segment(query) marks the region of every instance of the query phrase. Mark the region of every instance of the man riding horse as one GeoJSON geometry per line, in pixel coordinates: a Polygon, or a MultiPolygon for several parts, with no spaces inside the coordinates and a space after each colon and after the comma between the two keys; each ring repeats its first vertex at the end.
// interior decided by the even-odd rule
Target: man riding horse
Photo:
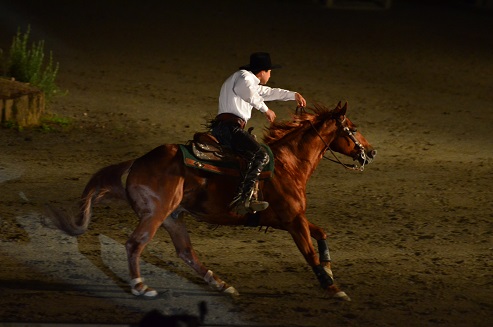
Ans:
{"type": "Polygon", "coordinates": [[[265,210],[269,203],[252,198],[259,176],[269,159],[268,154],[252,135],[245,130],[245,125],[251,117],[253,107],[266,115],[267,120],[271,123],[275,120],[276,116],[275,112],[269,109],[265,102],[275,100],[286,101],[293,100],[297,101],[298,106],[305,107],[307,103],[300,93],[278,88],[271,88],[265,85],[270,78],[272,69],[282,67],[278,65],[273,65],[269,54],[264,52],[251,53],[249,64],[242,66],[223,83],[220,93],[218,114],[211,124],[211,132],[221,144],[227,147],[246,160],[247,166],[241,182],[230,206],[232,208],[242,205],[248,210],[255,211],[265,210]]]}

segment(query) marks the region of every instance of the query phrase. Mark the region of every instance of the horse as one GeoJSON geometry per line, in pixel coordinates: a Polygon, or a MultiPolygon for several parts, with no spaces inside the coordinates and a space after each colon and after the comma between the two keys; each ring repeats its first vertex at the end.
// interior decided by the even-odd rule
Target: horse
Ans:
{"type": "MultiPolygon", "coordinates": [[[[157,291],[145,284],[140,271],[140,256],[161,225],[169,233],[178,256],[198,274],[205,282],[218,291],[234,296],[240,295],[238,291],[202,264],[193,248],[185,223],[185,214],[214,225],[239,225],[252,226],[252,214],[238,213],[228,206],[240,181],[239,176],[233,177],[209,172],[185,165],[179,144],[162,144],[138,158],[105,167],[94,174],[86,185],[81,197],[79,211],[75,214],[69,214],[61,210],[53,209],[50,217],[58,229],[72,236],[80,235],[87,231],[91,218],[93,206],[106,198],[122,199],[129,203],[139,219],[138,225],[125,243],[130,277],[130,290],[135,296],[154,297],[158,295],[157,291]],[[122,182],[126,175],[126,184],[122,182]]],[[[343,300],[350,301],[349,297],[334,281],[326,233],[323,229],[309,222],[305,213],[307,208],[306,187],[308,180],[327,151],[339,153],[354,159],[357,165],[344,167],[360,170],[374,159],[376,152],[346,115],[347,101],[342,107],[340,101],[332,111],[320,104],[301,110],[296,110],[291,121],[271,123],[264,131],[263,142],[269,146],[274,156],[274,173],[272,177],[262,182],[260,188],[263,199],[271,205],[265,210],[253,214],[257,226],[288,231],[305,260],[312,269],[321,287],[328,296],[343,300]],[[311,241],[312,237],[317,241],[318,255],[311,241]]]]}

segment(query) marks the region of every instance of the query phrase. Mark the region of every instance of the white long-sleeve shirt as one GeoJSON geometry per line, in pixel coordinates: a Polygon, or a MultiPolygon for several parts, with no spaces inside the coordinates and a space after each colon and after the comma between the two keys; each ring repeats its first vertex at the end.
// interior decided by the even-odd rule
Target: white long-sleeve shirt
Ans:
{"type": "Polygon", "coordinates": [[[295,92],[278,88],[271,88],[267,86],[259,85],[260,81],[252,72],[245,70],[239,70],[230,76],[222,85],[219,98],[219,109],[218,114],[227,113],[233,114],[243,119],[247,122],[251,117],[252,107],[264,113],[269,109],[264,101],[269,101],[278,100],[282,101],[295,100],[295,92]]]}

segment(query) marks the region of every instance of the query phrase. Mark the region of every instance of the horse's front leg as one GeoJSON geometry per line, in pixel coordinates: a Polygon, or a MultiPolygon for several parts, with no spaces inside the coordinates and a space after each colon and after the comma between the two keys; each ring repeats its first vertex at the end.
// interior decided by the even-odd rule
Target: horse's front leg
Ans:
{"type": "MultiPolygon", "coordinates": [[[[331,267],[331,260],[329,248],[327,242],[327,236],[323,229],[309,222],[308,222],[310,234],[317,242],[319,257],[320,264],[330,277],[334,280],[333,273],[331,267]]],[[[339,290],[337,286],[334,286],[332,291],[333,291],[334,296],[346,301],[350,301],[350,299],[345,292],[339,290]]]]}
{"type": "Polygon", "coordinates": [[[163,222],[163,226],[168,232],[172,240],[179,258],[180,258],[188,265],[213,288],[221,292],[231,295],[239,295],[236,289],[232,286],[223,281],[216,275],[212,271],[207,269],[199,260],[192,246],[190,237],[184,221],[184,213],[177,211],[171,215],[163,222]]]}
{"type": "Polygon", "coordinates": [[[320,263],[331,277],[334,278],[331,268],[331,259],[329,250],[327,242],[327,236],[325,232],[319,227],[309,222],[308,222],[310,234],[317,242],[320,263]]]}
{"type": "MultiPolygon", "coordinates": [[[[311,230],[314,226],[303,216],[298,216],[290,225],[288,229],[300,251],[309,265],[311,266],[322,288],[328,292],[331,296],[345,300],[350,300],[348,296],[338,288],[333,279],[330,268],[330,256],[328,256],[328,246],[326,252],[324,248],[323,253],[319,255],[316,252],[311,241],[311,230]]],[[[326,234],[320,229],[321,233],[318,237],[326,234]]],[[[319,246],[327,243],[318,243],[319,246]]]]}

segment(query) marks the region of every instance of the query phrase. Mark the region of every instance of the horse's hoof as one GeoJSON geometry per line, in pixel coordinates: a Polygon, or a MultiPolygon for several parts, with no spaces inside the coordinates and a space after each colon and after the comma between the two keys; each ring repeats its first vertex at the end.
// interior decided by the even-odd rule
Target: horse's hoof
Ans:
{"type": "Polygon", "coordinates": [[[223,292],[231,296],[237,296],[241,295],[239,293],[234,287],[230,286],[231,287],[226,288],[223,292]]]}
{"type": "Polygon", "coordinates": [[[335,293],[333,297],[339,300],[344,301],[351,301],[350,297],[343,291],[338,291],[340,292],[335,293]]]}
{"type": "Polygon", "coordinates": [[[140,290],[138,290],[134,288],[131,289],[132,294],[136,296],[142,296],[148,298],[152,298],[157,296],[158,295],[157,291],[144,285],[144,286],[145,287],[140,290]]]}
{"type": "Polygon", "coordinates": [[[135,278],[130,282],[131,288],[131,293],[136,296],[142,296],[148,298],[152,298],[157,296],[158,295],[157,291],[149,287],[145,284],[142,282],[145,281],[141,278],[135,278]],[[141,283],[141,287],[138,289],[135,287],[141,283]]]}

